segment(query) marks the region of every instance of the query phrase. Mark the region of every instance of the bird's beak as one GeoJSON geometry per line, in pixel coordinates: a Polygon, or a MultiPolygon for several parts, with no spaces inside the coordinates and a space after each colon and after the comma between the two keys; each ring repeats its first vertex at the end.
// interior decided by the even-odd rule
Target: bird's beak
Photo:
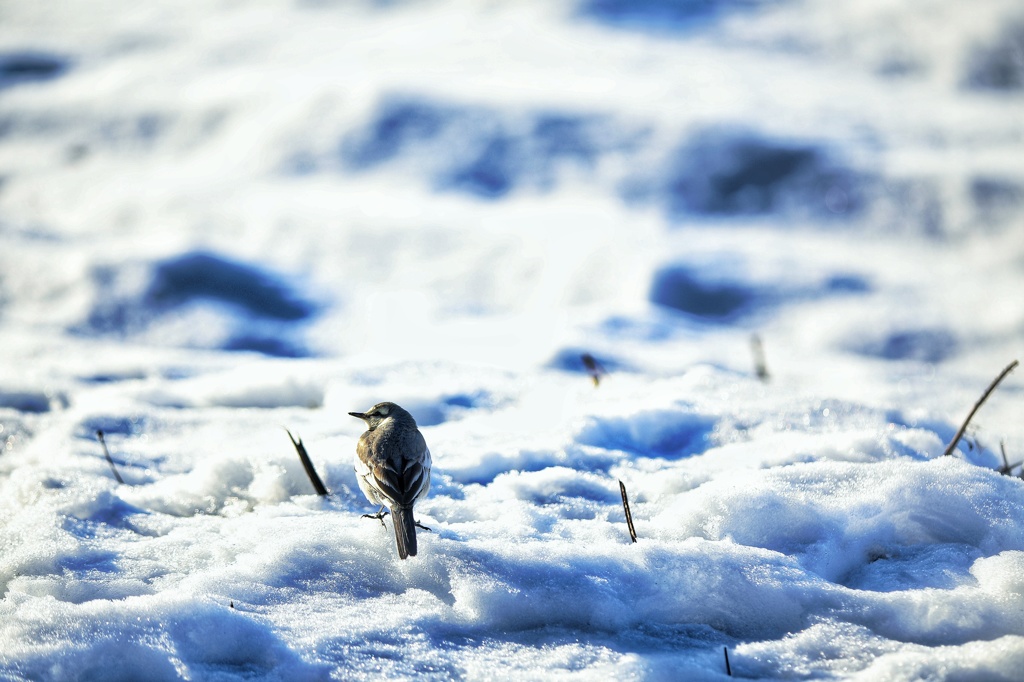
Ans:
{"type": "Polygon", "coordinates": [[[366,420],[367,416],[365,413],[351,412],[347,413],[354,417],[364,420],[366,420]]]}

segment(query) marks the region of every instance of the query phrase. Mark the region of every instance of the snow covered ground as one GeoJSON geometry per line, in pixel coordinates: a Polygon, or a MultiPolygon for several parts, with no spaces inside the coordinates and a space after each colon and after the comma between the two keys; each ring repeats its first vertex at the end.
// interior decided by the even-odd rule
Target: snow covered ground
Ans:
{"type": "Polygon", "coordinates": [[[1024,480],[997,470],[1024,457],[1024,374],[1011,374],[979,411],[954,457],[942,452],[982,390],[1011,359],[1024,359],[1024,13],[1017,0],[840,0],[172,1],[2,2],[0,18],[0,680],[726,679],[724,647],[736,677],[763,679],[1015,680],[1024,672],[1024,480]],[[391,531],[359,515],[374,511],[355,485],[351,459],[363,424],[345,413],[393,400],[415,414],[434,456],[433,488],[416,513],[434,532],[421,532],[419,557],[398,561],[391,531]],[[284,429],[301,436],[333,495],[315,496],[284,429]],[[629,542],[617,481],[629,489],[638,542],[629,542]],[[751,335],[762,339],[770,380],[755,376],[751,335]],[[608,372],[595,388],[580,358],[590,352],[608,372]],[[102,429],[124,484],[117,483],[94,434],[102,429]]]}

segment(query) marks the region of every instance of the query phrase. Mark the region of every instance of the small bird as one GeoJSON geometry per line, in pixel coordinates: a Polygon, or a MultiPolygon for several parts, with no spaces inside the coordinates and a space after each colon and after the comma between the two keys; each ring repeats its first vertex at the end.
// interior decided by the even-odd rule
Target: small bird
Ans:
{"type": "Polygon", "coordinates": [[[383,521],[385,507],[389,508],[392,516],[399,558],[417,555],[416,527],[430,530],[417,523],[413,516],[413,504],[430,491],[431,455],[412,415],[393,402],[380,402],[364,413],[352,412],[348,414],[364,421],[369,429],[361,435],[356,448],[355,471],[359,487],[370,502],[382,505],[377,515],[363,515],[383,521]]]}

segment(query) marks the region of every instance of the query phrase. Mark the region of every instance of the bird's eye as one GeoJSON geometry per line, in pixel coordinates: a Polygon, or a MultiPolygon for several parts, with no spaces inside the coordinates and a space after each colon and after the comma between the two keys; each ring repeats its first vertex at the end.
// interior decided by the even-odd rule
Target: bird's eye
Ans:
{"type": "Polygon", "coordinates": [[[378,407],[376,411],[379,415],[383,417],[387,416],[389,411],[388,407],[384,406],[380,406],[382,407],[378,407]]]}

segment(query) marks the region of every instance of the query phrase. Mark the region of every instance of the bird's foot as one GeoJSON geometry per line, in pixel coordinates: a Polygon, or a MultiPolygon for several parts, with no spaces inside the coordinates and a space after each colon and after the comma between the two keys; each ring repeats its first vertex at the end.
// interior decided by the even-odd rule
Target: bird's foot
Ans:
{"type": "Polygon", "coordinates": [[[423,530],[430,531],[432,529],[423,525],[419,522],[418,521],[414,521],[415,526],[423,530]]]}
{"type": "Polygon", "coordinates": [[[387,513],[383,507],[375,514],[363,514],[361,518],[368,518],[377,520],[381,522],[382,526],[385,526],[383,519],[387,513]]]}

